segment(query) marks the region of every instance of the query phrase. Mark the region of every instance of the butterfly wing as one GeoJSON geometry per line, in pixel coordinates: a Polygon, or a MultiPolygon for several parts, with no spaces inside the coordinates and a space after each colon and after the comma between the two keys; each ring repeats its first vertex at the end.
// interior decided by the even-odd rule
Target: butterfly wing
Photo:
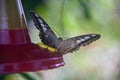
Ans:
{"type": "Polygon", "coordinates": [[[85,46],[96,40],[100,38],[100,35],[98,34],[88,34],[84,35],[78,36],[71,38],[67,39],[59,43],[57,47],[59,53],[62,54],[66,54],[70,52],[72,52],[79,49],[81,46],[85,46]]]}
{"type": "Polygon", "coordinates": [[[30,11],[30,15],[33,20],[34,23],[36,27],[40,32],[39,35],[41,39],[41,41],[45,44],[50,46],[56,48],[57,43],[61,40],[57,39],[56,35],[55,34],[49,26],[39,15],[39,14],[36,13],[32,11],[30,11]]]}

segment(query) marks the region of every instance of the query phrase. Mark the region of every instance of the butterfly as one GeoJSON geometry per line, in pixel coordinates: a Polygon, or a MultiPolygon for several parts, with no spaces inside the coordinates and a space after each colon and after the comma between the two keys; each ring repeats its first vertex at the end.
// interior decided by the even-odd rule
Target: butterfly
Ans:
{"type": "Polygon", "coordinates": [[[100,38],[100,34],[87,34],[74,37],[66,39],[66,40],[61,39],[63,38],[57,38],[57,37],[50,27],[49,26],[43,19],[44,18],[40,17],[40,15],[33,11],[30,11],[30,15],[33,20],[34,24],[39,31],[40,31],[39,34],[41,41],[42,42],[46,45],[47,45],[56,49],[57,49],[58,53],[62,54],[62,55],[78,50],[81,46],[85,46],[96,40],[100,38]]]}

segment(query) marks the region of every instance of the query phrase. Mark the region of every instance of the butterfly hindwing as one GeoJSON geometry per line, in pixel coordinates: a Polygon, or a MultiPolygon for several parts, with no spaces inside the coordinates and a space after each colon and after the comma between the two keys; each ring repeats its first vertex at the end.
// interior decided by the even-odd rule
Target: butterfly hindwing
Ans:
{"type": "Polygon", "coordinates": [[[59,44],[57,48],[58,50],[61,54],[65,54],[71,52],[72,52],[79,49],[81,46],[85,46],[96,40],[100,38],[100,35],[98,34],[85,34],[87,35],[82,35],[71,38],[65,40],[60,43],[59,44]]]}

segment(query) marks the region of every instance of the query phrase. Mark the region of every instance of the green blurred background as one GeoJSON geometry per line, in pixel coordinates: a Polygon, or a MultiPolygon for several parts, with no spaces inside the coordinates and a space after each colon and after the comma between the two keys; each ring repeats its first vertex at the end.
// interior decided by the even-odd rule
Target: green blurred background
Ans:
{"type": "Polygon", "coordinates": [[[74,52],[70,54],[70,53],[64,56],[64,60],[66,64],[65,66],[55,69],[43,71],[25,73],[19,74],[15,74],[13,75],[11,74],[7,76],[3,76],[5,80],[10,80],[10,78],[8,79],[6,78],[12,75],[15,79],[14,80],[120,80],[120,29],[120,0],[22,0],[23,5],[28,24],[29,33],[32,41],[33,42],[35,43],[40,42],[39,36],[39,32],[35,27],[31,19],[29,14],[29,10],[33,10],[39,13],[44,19],[51,27],[54,31],[55,33],[58,37],[62,37],[64,39],[75,36],[80,35],[92,33],[96,33],[101,34],[101,38],[93,43],[85,47],[80,47],[82,48],[78,51],[74,52]],[[23,79],[23,77],[27,77],[25,78],[23,79]]]}

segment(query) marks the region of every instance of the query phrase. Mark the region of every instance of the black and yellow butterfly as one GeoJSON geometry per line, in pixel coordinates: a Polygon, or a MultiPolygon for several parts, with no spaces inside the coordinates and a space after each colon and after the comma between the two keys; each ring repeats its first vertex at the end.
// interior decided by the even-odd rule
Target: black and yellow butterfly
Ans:
{"type": "Polygon", "coordinates": [[[66,39],[67,40],[62,40],[62,38],[57,38],[57,36],[55,34],[46,22],[36,13],[32,11],[30,11],[30,16],[31,16],[36,27],[40,32],[39,35],[42,42],[47,45],[57,49],[59,53],[63,55],[64,54],[68,54],[66,53],[72,52],[79,49],[81,46],[85,46],[94,41],[100,38],[100,35],[98,34],[87,34],[74,37],[66,39]]]}

